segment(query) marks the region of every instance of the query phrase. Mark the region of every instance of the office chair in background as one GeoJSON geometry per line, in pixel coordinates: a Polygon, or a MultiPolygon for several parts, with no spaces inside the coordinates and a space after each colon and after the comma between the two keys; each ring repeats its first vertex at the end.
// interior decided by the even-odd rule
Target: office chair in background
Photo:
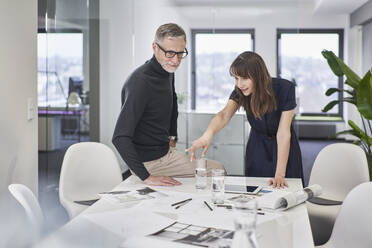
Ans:
{"type": "Polygon", "coordinates": [[[44,217],[40,206],[38,201],[36,197],[30,189],[26,186],[22,184],[12,184],[7,187],[13,196],[21,205],[24,209],[28,220],[30,224],[32,229],[30,230],[31,242],[34,242],[40,239],[43,234],[44,230],[44,217]]]}
{"type": "Polygon", "coordinates": [[[121,182],[122,178],[120,166],[114,153],[109,147],[103,144],[94,142],[81,142],[73,145],[68,148],[64,157],[61,169],[59,185],[59,195],[60,201],[71,219],[73,218],[88,207],[88,205],[82,205],[84,201],[89,202],[98,199],[98,193],[105,191],[109,191],[121,182]]]}
{"type": "Polygon", "coordinates": [[[337,215],[341,205],[346,196],[353,188],[362,183],[370,181],[366,156],[364,152],[359,146],[348,143],[337,143],[329,145],[322,149],[316,158],[310,176],[309,185],[317,184],[321,185],[323,191],[320,197],[325,200],[325,204],[318,204],[310,202],[306,202],[315,245],[323,244],[328,241],[337,215]],[[327,203],[328,199],[331,203],[327,203]]]}
{"type": "Polygon", "coordinates": [[[321,246],[317,246],[317,248],[348,248],[352,247],[363,248],[367,248],[371,247],[372,241],[372,237],[371,233],[372,227],[372,215],[371,211],[372,207],[372,182],[366,182],[355,187],[346,197],[341,207],[333,228],[331,236],[328,242],[321,246]]]}

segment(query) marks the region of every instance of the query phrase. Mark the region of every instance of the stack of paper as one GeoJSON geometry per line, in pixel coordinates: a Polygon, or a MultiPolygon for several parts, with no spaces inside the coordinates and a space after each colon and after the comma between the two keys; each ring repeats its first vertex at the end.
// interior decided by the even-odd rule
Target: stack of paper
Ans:
{"type": "Polygon", "coordinates": [[[111,192],[107,192],[100,194],[99,195],[105,199],[114,203],[123,203],[142,200],[153,199],[156,197],[162,197],[167,196],[148,187],[146,187],[141,189],[128,191],[122,191],[114,192],[116,191],[111,192]]]}

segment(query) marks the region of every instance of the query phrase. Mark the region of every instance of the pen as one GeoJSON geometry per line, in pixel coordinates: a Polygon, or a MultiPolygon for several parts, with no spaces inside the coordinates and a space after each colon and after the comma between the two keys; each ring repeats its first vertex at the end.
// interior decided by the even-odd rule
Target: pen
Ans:
{"type": "Polygon", "coordinates": [[[210,206],[206,201],[204,201],[205,205],[211,210],[209,211],[213,211],[213,210],[210,206]]]}
{"type": "Polygon", "coordinates": [[[185,205],[192,200],[190,199],[188,200],[183,203],[176,206],[175,209],[181,208],[180,207],[185,205]]]}
{"type": "Polygon", "coordinates": [[[171,206],[175,206],[189,201],[193,199],[191,198],[178,202],[171,204],[171,206]]]}
{"type": "Polygon", "coordinates": [[[108,192],[101,192],[98,194],[122,194],[130,192],[128,191],[112,191],[108,192]]]}
{"type": "Polygon", "coordinates": [[[220,204],[216,204],[215,206],[219,207],[223,207],[227,209],[232,209],[232,205],[220,204]]]}

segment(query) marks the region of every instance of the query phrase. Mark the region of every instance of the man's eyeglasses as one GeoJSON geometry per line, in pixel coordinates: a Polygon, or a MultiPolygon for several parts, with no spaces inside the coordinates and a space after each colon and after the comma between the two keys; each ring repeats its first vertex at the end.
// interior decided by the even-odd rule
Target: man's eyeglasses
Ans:
{"type": "Polygon", "coordinates": [[[184,58],[188,55],[188,51],[185,47],[185,51],[181,52],[178,52],[170,50],[168,51],[163,48],[157,43],[155,44],[165,53],[165,57],[170,58],[172,58],[177,55],[178,58],[184,58]]]}

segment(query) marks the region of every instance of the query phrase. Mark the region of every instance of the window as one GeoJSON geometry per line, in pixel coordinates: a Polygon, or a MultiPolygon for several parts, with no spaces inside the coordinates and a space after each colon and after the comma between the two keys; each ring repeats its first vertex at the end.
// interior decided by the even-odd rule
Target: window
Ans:
{"type": "Polygon", "coordinates": [[[69,92],[69,82],[73,79],[78,78],[82,80],[83,76],[83,33],[78,30],[61,30],[50,32],[51,31],[45,32],[45,30],[39,30],[38,35],[38,107],[66,107],[66,104],[69,92]]]}
{"type": "Polygon", "coordinates": [[[191,90],[192,94],[192,101],[191,108],[194,110],[215,113],[221,110],[226,104],[231,93],[234,88],[234,80],[229,73],[229,68],[234,59],[241,53],[245,51],[254,51],[254,29],[241,29],[237,30],[231,29],[225,30],[219,29],[217,30],[207,29],[199,30],[192,30],[192,86],[191,90]]]}
{"type": "Polygon", "coordinates": [[[342,117],[342,104],[336,106],[326,114],[321,111],[329,101],[333,100],[340,99],[341,95],[335,94],[330,97],[325,96],[326,90],[331,87],[339,88],[343,87],[342,79],[335,76],[330,69],[325,58],[321,55],[321,51],[325,49],[332,51],[341,58],[343,57],[343,29],[277,29],[277,57],[278,55],[277,70],[278,76],[295,82],[297,84],[296,95],[298,100],[299,114],[312,116],[337,116],[342,117]]]}

